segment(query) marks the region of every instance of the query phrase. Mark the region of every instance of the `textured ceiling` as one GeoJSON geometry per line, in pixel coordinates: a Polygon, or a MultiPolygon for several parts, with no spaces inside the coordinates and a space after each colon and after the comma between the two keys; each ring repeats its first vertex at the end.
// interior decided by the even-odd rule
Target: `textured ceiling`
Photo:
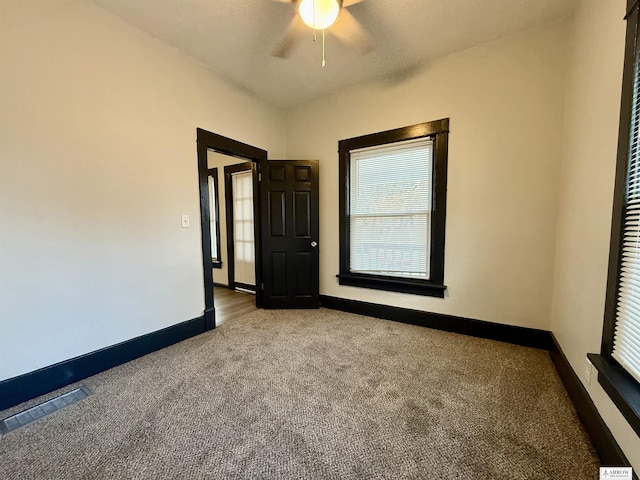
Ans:
{"type": "Polygon", "coordinates": [[[569,16],[578,0],[365,0],[349,7],[349,11],[366,29],[370,35],[373,49],[365,54],[350,46],[340,42],[329,27],[326,39],[326,68],[321,68],[321,41],[313,42],[311,30],[305,33],[287,60],[271,56],[295,14],[295,4],[267,0],[92,0],[97,4],[128,22],[203,62],[224,77],[253,92],[265,100],[283,108],[290,107],[340,88],[377,78],[409,72],[418,65],[443,55],[548,23],[569,16]]]}

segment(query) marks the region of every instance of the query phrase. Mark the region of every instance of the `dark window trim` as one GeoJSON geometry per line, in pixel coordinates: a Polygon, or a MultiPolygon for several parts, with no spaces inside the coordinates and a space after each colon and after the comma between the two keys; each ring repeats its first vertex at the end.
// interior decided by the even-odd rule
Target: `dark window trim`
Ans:
{"type": "Polygon", "coordinates": [[[638,44],[638,25],[639,19],[638,4],[633,0],[627,0],[628,13],[626,17],[627,21],[625,53],[616,168],[607,285],[601,354],[588,354],[589,358],[598,371],[598,381],[608,395],[637,434],[640,435],[640,384],[611,357],[616,314],[616,304],[622,248],[622,232],[625,209],[625,195],[632,107],[634,73],[638,44]]]}
{"type": "Polygon", "coordinates": [[[640,436],[640,387],[635,379],[613,359],[604,355],[588,354],[589,359],[597,370],[599,383],[618,408],[635,432],[640,436]]]}
{"type": "Polygon", "coordinates": [[[438,120],[339,141],[339,183],[340,263],[340,271],[337,277],[341,285],[347,285],[443,298],[446,287],[444,283],[444,258],[445,236],[447,172],[449,118],[438,120]],[[412,279],[350,272],[349,250],[349,188],[350,150],[393,143],[422,137],[434,137],[434,152],[432,229],[430,267],[430,280],[412,279]]]}
{"type": "Polygon", "coordinates": [[[218,169],[219,168],[216,167],[208,169],[208,176],[213,177],[214,199],[215,221],[215,230],[217,249],[216,249],[218,254],[217,257],[212,256],[212,267],[218,269],[222,268],[222,262],[220,244],[220,233],[219,198],[218,175],[218,169]]]}

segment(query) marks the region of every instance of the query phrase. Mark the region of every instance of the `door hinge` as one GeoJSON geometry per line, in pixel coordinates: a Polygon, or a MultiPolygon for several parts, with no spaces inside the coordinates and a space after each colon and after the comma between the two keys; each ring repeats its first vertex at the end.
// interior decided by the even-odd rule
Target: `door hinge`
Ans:
{"type": "Polygon", "coordinates": [[[261,285],[261,290],[265,291],[264,290],[264,282],[262,282],[261,285]]]}
{"type": "Polygon", "coordinates": [[[262,180],[262,173],[259,173],[258,176],[258,181],[261,182],[262,180]]]}

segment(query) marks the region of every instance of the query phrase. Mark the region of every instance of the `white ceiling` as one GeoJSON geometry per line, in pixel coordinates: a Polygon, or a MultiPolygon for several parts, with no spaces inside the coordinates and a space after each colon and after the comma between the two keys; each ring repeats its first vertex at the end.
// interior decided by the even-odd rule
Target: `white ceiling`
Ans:
{"type": "Polygon", "coordinates": [[[311,31],[300,40],[288,59],[274,58],[271,53],[279,43],[296,10],[295,5],[268,0],[92,0],[122,19],[196,58],[223,76],[279,107],[290,107],[341,88],[375,78],[408,74],[417,66],[432,59],[488,41],[546,24],[570,15],[578,0],[367,0],[347,8],[371,35],[373,50],[366,54],[342,43],[328,30],[326,41],[326,68],[321,68],[321,41],[313,42],[311,31]]]}

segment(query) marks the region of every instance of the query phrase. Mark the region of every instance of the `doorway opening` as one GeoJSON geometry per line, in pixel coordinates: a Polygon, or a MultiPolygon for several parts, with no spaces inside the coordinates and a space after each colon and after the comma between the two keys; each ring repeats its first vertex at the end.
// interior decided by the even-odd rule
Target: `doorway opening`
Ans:
{"type": "Polygon", "coordinates": [[[255,307],[260,308],[319,308],[319,180],[317,160],[267,160],[267,151],[204,130],[197,129],[197,141],[202,235],[202,250],[205,299],[205,329],[210,330],[216,327],[216,306],[214,302],[214,271],[227,269],[226,284],[232,287],[253,287],[255,291],[255,307]],[[234,199],[233,193],[223,209],[218,206],[223,197],[217,192],[212,200],[211,193],[228,180],[230,192],[250,189],[253,196],[241,194],[234,199]],[[233,236],[234,240],[226,243],[226,263],[224,252],[225,242],[221,241],[223,225],[227,225],[227,220],[221,221],[221,215],[242,217],[238,226],[228,222],[226,239],[233,236]],[[253,205],[253,228],[240,210],[228,209],[228,205],[253,205]],[[253,277],[244,275],[245,281],[238,280],[237,274],[241,269],[250,274],[251,267],[242,263],[251,250],[253,244],[253,277]],[[226,168],[232,164],[243,164],[252,177],[252,184],[243,183],[241,172],[226,168]],[[230,164],[225,166],[209,163],[209,159],[218,155],[226,157],[230,164]],[[228,176],[223,183],[218,176],[226,169],[228,176]],[[253,230],[253,239],[248,242],[246,232],[253,230]],[[233,276],[229,276],[229,269],[233,269],[233,276]],[[242,257],[237,253],[243,251],[242,257]]]}

